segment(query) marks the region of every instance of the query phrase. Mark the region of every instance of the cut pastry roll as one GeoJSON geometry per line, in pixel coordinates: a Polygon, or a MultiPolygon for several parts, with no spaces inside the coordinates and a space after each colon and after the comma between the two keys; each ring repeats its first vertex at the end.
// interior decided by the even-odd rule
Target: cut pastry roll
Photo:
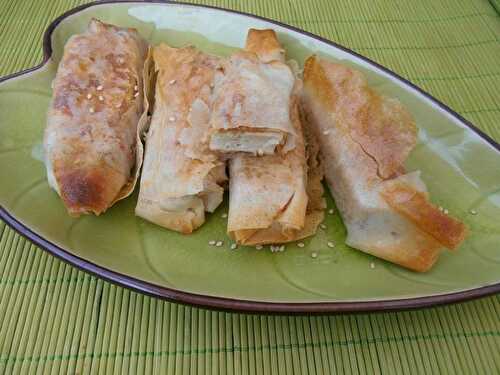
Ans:
{"type": "MultiPolygon", "coordinates": [[[[233,155],[229,162],[230,184],[230,195],[228,225],[228,232],[238,243],[250,245],[281,243],[300,239],[314,234],[319,224],[323,219],[323,212],[325,205],[322,195],[321,172],[312,134],[307,152],[298,110],[298,92],[300,88],[300,82],[294,79],[292,91],[289,102],[289,121],[292,125],[295,136],[295,145],[293,149],[283,154],[256,156],[240,153],[233,155]],[[312,178],[308,178],[308,159],[310,165],[309,174],[312,178]]],[[[247,52],[264,61],[283,64],[284,55],[273,30],[250,30],[246,46],[247,52]],[[269,60],[278,57],[279,61],[269,60]],[[259,43],[261,37],[265,42],[259,43]]]]}
{"type": "Polygon", "coordinates": [[[205,211],[212,212],[222,202],[224,189],[220,185],[226,180],[225,165],[208,148],[207,143],[209,124],[211,87],[220,61],[217,57],[204,54],[193,47],[175,48],[162,44],[152,49],[151,57],[153,61],[156,80],[152,119],[146,138],[144,162],[140,184],[140,190],[136,211],[137,215],[161,226],[184,233],[190,233],[205,222],[205,211]]]}
{"type": "Polygon", "coordinates": [[[463,223],[445,214],[429,202],[428,192],[419,172],[406,173],[403,164],[416,142],[417,130],[411,116],[398,101],[380,95],[370,88],[362,74],[348,67],[326,61],[312,55],[306,62],[304,70],[304,86],[302,98],[302,106],[310,124],[319,141],[327,182],[340,212],[348,233],[346,243],[350,246],[416,271],[426,271],[435,263],[442,248],[454,249],[464,240],[467,230],[463,223]]]}
{"type": "Polygon", "coordinates": [[[290,119],[293,108],[292,93],[296,81],[293,73],[289,66],[283,62],[284,51],[280,45],[273,30],[249,30],[246,50],[237,52],[224,62],[222,67],[224,74],[215,82],[213,111],[211,117],[211,126],[210,149],[223,153],[245,152],[256,155],[272,155],[276,153],[285,153],[294,148],[298,131],[290,119]]]}
{"type": "Polygon", "coordinates": [[[53,83],[53,98],[49,109],[44,139],[45,159],[49,183],[61,197],[70,215],[76,216],[89,213],[101,214],[115,202],[129,195],[134,188],[142,158],[138,133],[138,127],[143,109],[143,67],[147,46],[135,29],[125,29],[106,24],[93,19],[84,33],[70,38],[67,43],[53,83]]]}

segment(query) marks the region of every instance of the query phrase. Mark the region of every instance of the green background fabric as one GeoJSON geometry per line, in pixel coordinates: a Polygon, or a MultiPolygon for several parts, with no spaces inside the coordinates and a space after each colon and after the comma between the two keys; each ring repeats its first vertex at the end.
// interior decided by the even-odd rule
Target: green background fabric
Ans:
{"type": "MultiPolygon", "coordinates": [[[[23,373],[159,373],[224,373],[251,374],[378,373],[391,374],[412,373],[491,374],[500,373],[500,295],[450,306],[409,312],[324,316],[266,316],[218,312],[165,302],[112,285],[65,264],[25,240],[4,224],[0,222],[0,374],[23,373]]],[[[496,140],[500,142],[500,25],[498,0],[389,1],[275,0],[214,0],[200,2],[257,14],[290,24],[335,41],[373,59],[412,81],[460,113],[496,140]]],[[[41,36],[50,21],[63,12],[85,1],[27,1],[0,0],[0,76],[31,67],[41,61],[41,36]]]]}

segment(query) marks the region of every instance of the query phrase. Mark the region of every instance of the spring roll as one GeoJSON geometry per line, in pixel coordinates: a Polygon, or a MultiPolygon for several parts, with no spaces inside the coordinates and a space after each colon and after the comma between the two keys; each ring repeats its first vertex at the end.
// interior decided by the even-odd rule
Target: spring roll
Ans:
{"type": "Polygon", "coordinates": [[[304,70],[304,84],[302,105],[312,129],[319,141],[324,164],[326,179],[348,232],[346,243],[350,246],[416,271],[424,272],[431,268],[436,261],[442,248],[454,249],[465,239],[467,230],[464,224],[442,212],[430,202],[428,192],[418,170],[407,174],[403,164],[416,143],[417,129],[411,115],[397,100],[385,97],[372,90],[361,73],[351,68],[312,56],[306,62],[304,70]]]}
{"type": "Polygon", "coordinates": [[[152,119],[146,138],[145,154],[140,186],[140,191],[136,211],[137,215],[161,226],[184,233],[190,233],[205,222],[205,211],[212,212],[222,202],[224,189],[221,185],[226,180],[225,165],[208,147],[209,121],[213,82],[219,71],[220,60],[216,57],[205,54],[192,47],[174,48],[162,44],[152,49],[152,57],[156,74],[156,83],[152,119]]]}
{"type": "Polygon", "coordinates": [[[138,141],[138,124],[143,111],[142,76],[147,44],[134,29],[123,29],[92,19],[85,33],[69,38],[53,84],[53,97],[49,108],[44,140],[45,159],[49,184],[61,197],[70,215],[75,216],[88,213],[101,214],[117,201],[129,195],[133,190],[142,158],[142,152],[136,152],[138,141]]]}
{"type": "MultiPolygon", "coordinates": [[[[317,157],[317,150],[311,137],[307,153],[298,108],[300,81],[294,78],[294,85],[289,102],[289,116],[287,120],[295,135],[295,147],[285,154],[279,153],[272,155],[255,156],[250,154],[240,153],[233,155],[229,162],[230,184],[230,195],[228,225],[228,234],[241,244],[252,245],[279,243],[297,240],[314,234],[319,224],[323,219],[323,212],[325,205],[321,183],[322,176],[317,157]],[[308,179],[308,159],[310,166],[308,179]]],[[[250,30],[246,45],[246,53],[252,54],[264,64],[284,63],[284,55],[273,30],[250,30]],[[265,42],[259,43],[258,38],[262,38],[265,42]]]]}
{"type": "Polygon", "coordinates": [[[283,62],[284,51],[277,40],[273,30],[249,30],[246,50],[235,53],[229,59],[224,61],[223,68],[224,73],[220,81],[216,82],[214,93],[214,104],[211,119],[210,149],[223,153],[244,152],[256,155],[271,155],[277,152],[285,153],[294,148],[297,135],[297,128],[289,121],[293,110],[292,93],[295,83],[295,77],[289,66],[283,62]],[[264,51],[259,54],[257,50],[264,51]]]}

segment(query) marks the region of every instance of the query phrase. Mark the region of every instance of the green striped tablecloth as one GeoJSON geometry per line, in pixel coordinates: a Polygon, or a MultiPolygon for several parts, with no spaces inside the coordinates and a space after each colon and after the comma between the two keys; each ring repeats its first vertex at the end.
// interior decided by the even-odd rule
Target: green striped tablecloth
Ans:
{"type": "MultiPolygon", "coordinates": [[[[368,373],[399,374],[403,373],[500,374],[500,296],[495,296],[457,305],[411,312],[311,317],[263,316],[216,312],[168,303],[117,287],[60,262],[22,238],[0,222],[0,374],[94,373],[234,373],[249,374],[368,373]]],[[[212,0],[205,3],[258,14],[302,28],[350,47],[408,78],[462,114],[499,142],[500,134],[500,0],[422,0],[418,1],[348,0],[212,0]]],[[[41,35],[51,20],[64,11],[83,2],[76,0],[0,0],[0,76],[36,65],[41,59],[41,35]]]]}

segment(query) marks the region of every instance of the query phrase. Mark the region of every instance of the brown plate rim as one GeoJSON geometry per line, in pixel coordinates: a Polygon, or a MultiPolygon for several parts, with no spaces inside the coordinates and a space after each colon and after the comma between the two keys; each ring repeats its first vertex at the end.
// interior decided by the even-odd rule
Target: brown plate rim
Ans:
{"type": "MultiPolygon", "coordinates": [[[[46,251],[66,262],[86,272],[123,287],[165,300],[207,308],[230,311],[258,313],[301,314],[314,314],[337,313],[392,311],[415,309],[466,301],[499,293],[500,289],[500,282],[463,291],[414,298],[348,302],[290,303],[243,300],[197,294],[156,285],[106,268],[77,256],[42,237],[8,212],[4,207],[0,206],[0,218],[16,231],[46,251]]],[[[149,3],[168,4],[210,9],[237,14],[269,22],[320,41],[357,57],[381,70],[404,83],[420,93],[461,122],[481,137],[500,153],[500,145],[462,116],[409,81],[372,60],[336,43],[292,26],[277,21],[243,12],[212,6],[172,1],[150,0],[141,1],[133,0],[106,0],[88,3],[71,9],[54,19],[46,30],[43,37],[43,61],[35,67],[2,77],[0,77],[1,82],[35,71],[43,67],[52,56],[51,36],[58,24],[67,17],[93,6],[105,4],[122,3],[149,3]]]]}

